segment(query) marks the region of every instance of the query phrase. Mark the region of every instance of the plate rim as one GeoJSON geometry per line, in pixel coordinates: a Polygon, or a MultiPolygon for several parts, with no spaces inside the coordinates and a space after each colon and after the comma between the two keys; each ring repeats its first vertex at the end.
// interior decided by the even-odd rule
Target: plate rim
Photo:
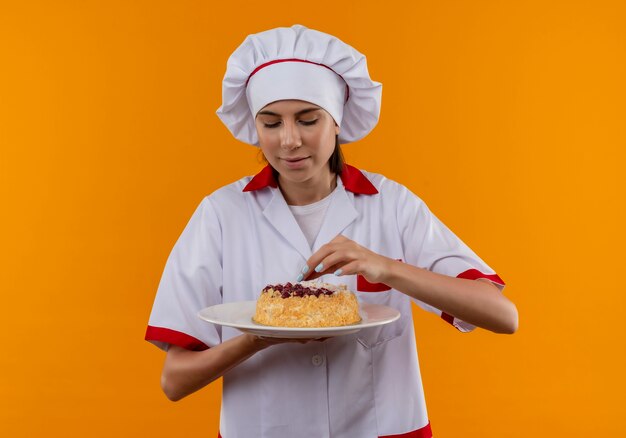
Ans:
{"type": "Polygon", "coordinates": [[[359,302],[359,312],[363,318],[361,311],[364,308],[382,308],[390,310],[395,313],[393,316],[383,320],[369,323],[362,323],[363,319],[358,323],[342,326],[316,327],[311,328],[303,327],[268,326],[255,323],[250,317],[250,322],[245,324],[240,324],[227,321],[225,322],[202,315],[206,310],[220,306],[242,304],[252,306],[256,304],[256,300],[246,300],[244,301],[235,301],[226,303],[222,303],[206,307],[197,312],[197,316],[204,321],[222,326],[231,327],[241,330],[257,330],[270,332],[295,333],[338,332],[359,330],[378,326],[388,324],[399,319],[401,315],[400,311],[390,306],[372,303],[363,303],[359,302]]]}

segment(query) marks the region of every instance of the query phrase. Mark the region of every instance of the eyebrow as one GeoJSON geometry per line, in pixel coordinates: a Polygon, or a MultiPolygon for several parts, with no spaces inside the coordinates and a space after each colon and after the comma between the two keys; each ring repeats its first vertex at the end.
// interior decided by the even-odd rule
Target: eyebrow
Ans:
{"type": "MultiPolygon", "coordinates": [[[[311,108],[306,108],[299,111],[294,114],[298,116],[311,112],[316,111],[321,109],[322,108],[314,107],[309,107],[311,108]]],[[[280,116],[280,114],[270,111],[266,110],[262,110],[257,113],[257,115],[259,115],[280,116]]]]}

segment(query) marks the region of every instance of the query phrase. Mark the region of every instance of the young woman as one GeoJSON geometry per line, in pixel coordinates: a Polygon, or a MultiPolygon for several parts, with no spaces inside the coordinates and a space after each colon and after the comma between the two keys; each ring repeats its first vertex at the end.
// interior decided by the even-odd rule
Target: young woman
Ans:
{"type": "Polygon", "coordinates": [[[339,144],[359,140],[377,124],[382,86],[370,80],[364,56],[335,37],[300,26],[275,29],[249,36],[230,58],[223,84],[223,104],[217,113],[236,138],[260,147],[269,164],[258,175],[241,179],[214,192],[203,200],[172,250],[164,271],[145,338],[167,351],[161,387],[169,398],[176,401],[224,376],[220,432],[223,438],[252,437],[431,437],[418,364],[411,310],[412,301],[465,332],[480,327],[499,333],[514,333],[517,327],[517,307],[500,293],[505,284],[487,265],[430,212],[424,203],[405,187],[378,174],[361,171],[343,162],[339,144]],[[347,284],[361,302],[384,304],[400,311],[402,317],[391,324],[329,339],[296,340],[261,337],[201,321],[195,314],[202,308],[221,303],[255,300],[265,285],[318,278],[326,282],[347,284]]]}

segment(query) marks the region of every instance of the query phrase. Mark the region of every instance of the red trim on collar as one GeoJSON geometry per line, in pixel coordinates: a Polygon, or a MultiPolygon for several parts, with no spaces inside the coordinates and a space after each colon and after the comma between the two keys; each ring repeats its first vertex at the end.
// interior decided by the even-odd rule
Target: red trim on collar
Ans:
{"type": "MultiPolygon", "coordinates": [[[[342,172],[340,176],[345,189],[353,193],[371,195],[379,193],[375,187],[360,170],[345,163],[342,172]]],[[[243,189],[244,192],[254,191],[268,187],[276,188],[278,186],[273,174],[271,166],[267,165],[256,175],[252,179],[243,189]]]]}
{"type": "Polygon", "coordinates": [[[380,193],[375,187],[360,170],[345,163],[340,177],[346,189],[356,194],[362,194],[371,195],[380,193]]]}
{"type": "Polygon", "coordinates": [[[261,189],[268,187],[277,188],[277,183],[273,175],[272,169],[270,165],[266,165],[257,175],[255,175],[252,179],[245,187],[243,190],[244,192],[253,191],[261,189]]]}

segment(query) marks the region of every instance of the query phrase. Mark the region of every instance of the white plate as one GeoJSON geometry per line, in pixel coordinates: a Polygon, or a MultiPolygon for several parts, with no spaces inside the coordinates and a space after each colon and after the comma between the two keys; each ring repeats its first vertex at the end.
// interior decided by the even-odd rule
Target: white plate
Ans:
{"type": "Polygon", "coordinates": [[[355,333],[365,328],[374,327],[390,323],[401,317],[399,311],[387,306],[374,304],[360,303],[361,322],[347,326],[315,328],[300,328],[267,326],[258,324],[252,320],[256,306],[256,301],[243,301],[222,304],[209,307],[199,311],[198,316],[203,320],[223,326],[233,327],[243,332],[269,337],[292,338],[313,338],[337,336],[355,333]]]}

